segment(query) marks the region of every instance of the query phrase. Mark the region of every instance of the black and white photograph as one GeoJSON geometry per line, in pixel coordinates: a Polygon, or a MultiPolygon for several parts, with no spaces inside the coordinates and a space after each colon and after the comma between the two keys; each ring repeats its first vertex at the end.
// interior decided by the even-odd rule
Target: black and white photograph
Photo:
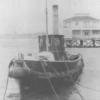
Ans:
{"type": "Polygon", "coordinates": [[[0,0],[0,100],[100,100],[100,0],[0,0]]]}

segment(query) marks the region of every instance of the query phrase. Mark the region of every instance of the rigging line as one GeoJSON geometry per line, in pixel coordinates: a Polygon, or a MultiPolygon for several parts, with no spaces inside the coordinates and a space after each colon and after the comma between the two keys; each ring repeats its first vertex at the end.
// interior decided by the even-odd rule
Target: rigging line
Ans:
{"type": "Polygon", "coordinates": [[[45,68],[45,64],[44,61],[41,60],[41,64],[44,72],[46,75],[50,85],[52,90],[54,93],[57,99],[58,100],[60,100],[60,98],[55,89],[48,75],[47,76],[47,72],[45,68]]]}
{"type": "Polygon", "coordinates": [[[46,49],[48,52],[49,47],[48,49],[49,45],[48,47],[49,43],[48,32],[48,11],[47,4],[47,0],[46,1],[46,9],[45,7],[46,11],[46,49]]]}
{"type": "Polygon", "coordinates": [[[100,93],[100,90],[99,90],[92,88],[85,86],[81,84],[77,83],[77,85],[83,88],[96,92],[100,93]]]}

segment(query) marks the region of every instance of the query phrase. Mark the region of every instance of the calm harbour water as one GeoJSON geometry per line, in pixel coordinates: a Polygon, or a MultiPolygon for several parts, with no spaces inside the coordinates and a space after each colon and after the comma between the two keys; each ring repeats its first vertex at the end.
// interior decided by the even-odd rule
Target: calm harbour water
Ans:
{"type": "MultiPolygon", "coordinates": [[[[85,64],[84,71],[82,75],[80,84],[83,86],[77,86],[80,92],[84,98],[84,100],[100,100],[100,48],[78,48],[76,49],[68,49],[66,50],[70,52],[81,53],[83,56],[84,62],[85,64]]],[[[0,39],[0,72],[0,100],[3,100],[3,96],[5,91],[7,75],[8,73],[8,65],[11,59],[15,57],[16,56],[18,52],[24,52],[26,55],[28,52],[32,52],[35,55],[37,52],[38,47],[37,40],[25,39],[19,39],[9,40],[11,39],[6,40],[2,39],[1,41],[0,39]]],[[[7,96],[10,92],[19,92],[18,88],[20,88],[15,84],[16,82],[14,81],[16,80],[10,79],[7,92],[7,96]]],[[[79,96],[77,94],[73,94],[69,99],[70,100],[80,100],[79,96]]],[[[10,98],[10,100],[15,100],[14,98],[10,98]]],[[[9,98],[6,98],[6,100],[9,100],[9,98]]]]}

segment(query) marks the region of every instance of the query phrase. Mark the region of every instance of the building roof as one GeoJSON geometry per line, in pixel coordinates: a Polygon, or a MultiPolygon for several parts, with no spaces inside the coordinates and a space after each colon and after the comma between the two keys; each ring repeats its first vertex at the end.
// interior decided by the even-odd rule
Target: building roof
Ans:
{"type": "Polygon", "coordinates": [[[94,18],[90,16],[73,16],[75,17],[68,18],[63,21],[67,22],[78,21],[100,21],[100,19],[94,18]]]}

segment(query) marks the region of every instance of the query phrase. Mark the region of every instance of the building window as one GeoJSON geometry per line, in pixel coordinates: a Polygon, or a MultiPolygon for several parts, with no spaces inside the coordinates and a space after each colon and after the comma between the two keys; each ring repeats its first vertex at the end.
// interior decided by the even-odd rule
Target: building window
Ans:
{"type": "Polygon", "coordinates": [[[75,22],[76,27],[78,24],[79,26],[79,22],[75,22]]]}
{"type": "Polygon", "coordinates": [[[86,36],[88,36],[90,32],[89,30],[83,30],[83,34],[86,36]]]}
{"type": "Polygon", "coordinates": [[[92,33],[95,34],[100,34],[100,30],[92,30],[92,33]]]}
{"type": "Polygon", "coordinates": [[[81,30],[72,30],[72,34],[75,35],[80,35],[81,34],[81,30]]]}

